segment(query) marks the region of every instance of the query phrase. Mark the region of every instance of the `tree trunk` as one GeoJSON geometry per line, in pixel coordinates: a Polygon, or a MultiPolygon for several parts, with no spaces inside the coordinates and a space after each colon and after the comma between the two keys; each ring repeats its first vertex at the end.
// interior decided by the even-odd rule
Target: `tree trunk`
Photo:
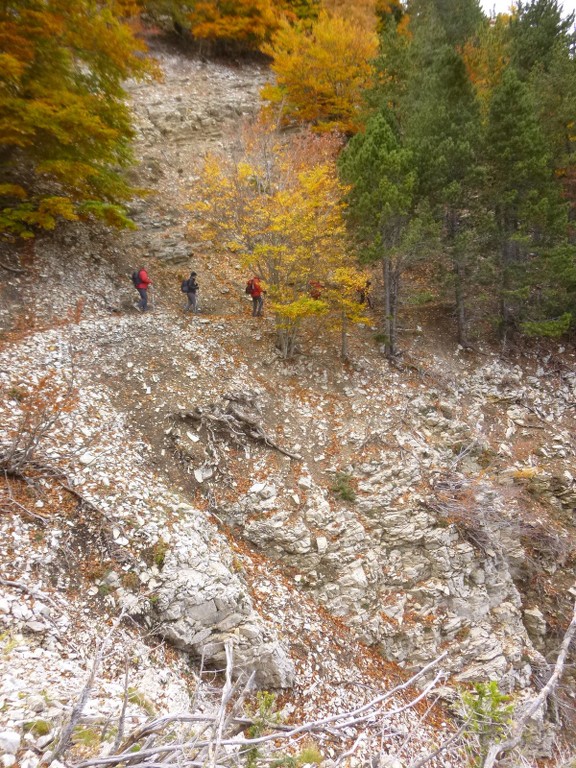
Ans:
{"type": "Polygon", "coordinates": [[[468,341],[467,332],[467,315],[465,299],[466,273],[465,262],[465,258],[459,250],[456,241],[457,234],[460,228],[461,219],[458,211],[448,206],[445,217],[445,222],[448,240],[451,247],[453,269],[455,284],[454,288],[456,309],[458,343],[466,349],[470,346],[468,341]]]}
{"type": "Polygon", "coordinates": [[[342,313],[341,336],[341,356],[342,360],[347,361],[348,359],[348,344],[347,323],[347,319],[345,311],[343,309],[342,313]]]}
{"type": "Polygon", "coordinates": [[[467,335],[467,314],[464,296],[465,276],[465,266],[457,255],[454,260],[455,288],[455,295],[457,322],[457,329],[458,343],[465,349],[470,347],[467,335]]]}
{"type": "Polygon", "coordinates": [[[295,355],[296,349],[297,329],[292,327],[288,328],[284,327],[277,327],[277,333],[276,346],[280,351],[284,359],[290,359],[295,355]]]}
{"type": "Polygon", "coordinates": [[[392,310],[392,303],[393,291],[391,277],[391,261],[389,256],[385,255],[382,262],[383,266],[384,292],[384,319],[383,326],[385,338],[385,356],[389,359],[394,355],[393,343],[392,310]]]}
{"type": "Polygon", "coordinates": [[[501,236],[500,261],[500,271],[501,283],[499,300],[500,308],[500,336],[504,348],[506,345],[508,334],[514,324],[514,312],[510,302],[509,292],[512,290],[511,267],[519,257],[519,244],[513,240],[514,235],[518,228],[518,223],[516,213],[508,211],[502,214],[499,224],[501,236]]]}
{"type": "Polygon", "coordinates": [[[390,269],[391,277],[390,325],[390,358],[396,356],[397,352],[397,329],[398,307],[398,299],[400,287],[400,267],[397,260],[395,267],[390,269]]]}

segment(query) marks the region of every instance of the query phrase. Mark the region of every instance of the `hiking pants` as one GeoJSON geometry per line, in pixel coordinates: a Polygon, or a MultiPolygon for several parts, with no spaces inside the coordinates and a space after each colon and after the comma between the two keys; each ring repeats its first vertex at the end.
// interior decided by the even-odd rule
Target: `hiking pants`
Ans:
{"type": "Polygon", "coordinates": [[[257,316],[261,316],[262,312],[263,304],[263,296],[261,295],[256,297],[252,297],[253,306],[252,315],[253,317],[257,316]]]}
{"type": "Polygon", "coordinates": [[[139,288],[137,289],[140,295],[141,299],[139,303],[139,306],[142,311],[146,311],[148,306],[147,297],[147,289],[143,288],[139,288]]]}
{"type": "Polygon", "coordinates": [[[188,298],[188,303],[185,308],[185,312],[191,309],[194,314],[198,312],[197,292],[190,292],[186,294],[188,298]]]}

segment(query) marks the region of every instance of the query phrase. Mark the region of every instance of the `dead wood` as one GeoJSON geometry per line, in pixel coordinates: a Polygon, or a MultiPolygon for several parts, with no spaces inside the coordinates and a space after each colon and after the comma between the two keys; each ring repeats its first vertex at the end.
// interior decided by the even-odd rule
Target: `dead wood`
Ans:
{"type": "Polygon", "coordinates": [[[220,462],[220,444],[225,441],[231,443],[237,447],[246,449],[249,441],[261,443],[294,460],[300,460],[301,456],[279,445],[265,430],[262,425],[261,410],[259,406],[256,393],[247,391],[225,394],[221,401],[204,407],[197,407],[191,410],[180,410],[172,415],[174,422],[183,421],[194,422],[199,432],[204,434],[206,448],[210,457],[210,464],[217,467],[220,462]]]}

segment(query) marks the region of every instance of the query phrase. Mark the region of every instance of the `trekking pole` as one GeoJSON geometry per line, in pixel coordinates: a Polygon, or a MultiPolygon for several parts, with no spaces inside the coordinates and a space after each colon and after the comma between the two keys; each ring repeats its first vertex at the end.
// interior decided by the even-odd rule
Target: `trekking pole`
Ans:
{"type": "Polygon", "coordinates": [[[156,307],[155,294],[155,290],[154,286],[150,286],[150,292],[151,306],[154,311],[156,307]]]}

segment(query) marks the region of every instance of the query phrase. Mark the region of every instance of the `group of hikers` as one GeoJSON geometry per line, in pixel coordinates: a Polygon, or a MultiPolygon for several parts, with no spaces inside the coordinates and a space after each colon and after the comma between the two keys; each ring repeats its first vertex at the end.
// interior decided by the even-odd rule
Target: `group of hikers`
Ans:
{"type": "MultiPolygon", "coordinates": [[[[132,274],[132,281],[140,296],[140,300],[134,305],[138,310],[144,312],[148,311],[148,291],[153,284],[145,268],[141,267],[132,274]]],[[[261,317],[262,315],[265,292],[260,275],[254,275],[246,284],[245,293],[252,298],[252,317],[261,317]]],[[[184,312],[190,311],[194,314],[198,314],[198,299],[199,285],[196,279],[198,274],[193,270],[187,279],[183,280],[181,284],[181,292],[187,295],[187,303],[184,308],[184,312]]]]}
{"type": "MultiPolygon", "coordinates": [[[[265,292],[260,275],[255,275],[246,282],[245,293],[252,298],[252,317],[262,317],[265,292]]],[[[133,283],[140,295],[140,301],[133,305],[142,312],[148,311],[148,291],[152,283],[145,268],[141,268],[133,273],[132,278],[133,283]]],[[[187,295],[187,303],[184,308],[184,312],[190,311],[194,314],[198,313],[198,299],[199,285],[196,279],[198,274],[193,270],[187,279],[183,280],[181,284],[181,292],[187,295]]],[[[366,303],[368,307],[373,308],[370,294],[371,288],[371,281],[367,280],[364,287],[359,291],[359,303],[366,303]]],[[[309,281],[309,293],[314,300],[321,297],[324,287],[319,281],[309,281]]]]}

